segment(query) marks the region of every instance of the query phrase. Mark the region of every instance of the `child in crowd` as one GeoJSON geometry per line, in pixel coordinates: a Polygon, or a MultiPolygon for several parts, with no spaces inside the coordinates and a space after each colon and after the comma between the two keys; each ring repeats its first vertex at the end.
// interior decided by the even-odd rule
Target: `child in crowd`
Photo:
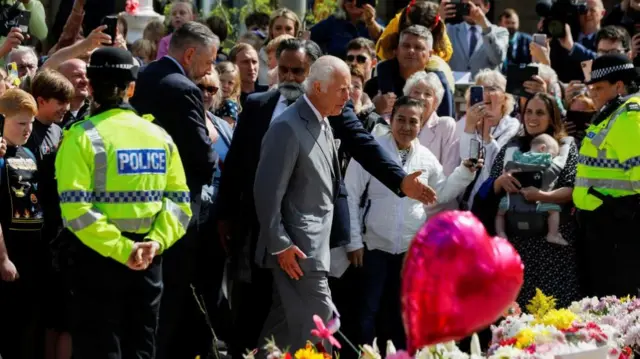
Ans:
{"type": "MultiPolygon", "coordinates": [[[[185,23],[195,20],[196,13],[192,2],[188,0],[175,0],[171,6],[170,17],[170,24],[173,32],[185,23]]],[[[161,39],[158,46],[158,51],[156,57],[157,60],[167,55],[172,34],[169,34],[161,39]]]]}
{"type": "Polygon", "coordinates": [[[143,65],[151,62],[155,59],[156,55],[155,47],[153,43],[149,40],[145,39],[138,39],[132,44],[131,49],[133,56],[141,60],[143,65]]]}
{"type": "Polygon", "coordinates": [[[222,102],[216,110],[215,115],[223,119],[230,124],[232,128],[234,128],[240,111],[239,107],[241,91],[241,81],[238,66],[227,60],[216,65],[216,70],[219,74],[221,90],[222,90],[222,102]]]}
{"type": "Polygon", "coordinates": [[[158,50],[159,44],[162,38],[166,36],[167,29],[163,22],[159,20],[151,20],[145,27],[143,31],[143,39],[150,41],[153,47],[152,55],[151,59],[156,59],[158,50]]]}
{"type": "MultiPolygon", "coordinates": [[[[532,165],[546,167],[551,167],[553,158],[559,154],[559,144],[553,137],[547,134],[540,134],[531,141],[531,150],[525,153],[517,151],[513,154],[513,160],[516,167],[521,166],[523,167],[532,165]]],[[[550,203],[537,203],[536,212],[548,212],[548,216],[547,221],[548,227],[547,242],[563,245],[569,245],[559,232],[560,214],[561,209],[559,205],[550,203]]],[[[505,216],[510,206],[510,198],[511,194],[507,194],[500,201],[495,223],[497,235],[507,239],[505,220],[505,216]]],[[[552,183],[546,184],[542,183],[545,188],[553,184],[552,183]]]]}
{"type": "Polygon", "coordinates": [[[0,112],[3,116],[1,123],[3,139],[8,143],[6,153],[0,161],[0,315],[2,321],[0,328],[0,357],[9,358],[36,358],[34,343],[38,342],[38,335],[37,331],[42,301],[46,296],[44,289],[44,275],[47,264],[46,256],[47,244],[40,236],[43,225],[43,214],[38,193],[38,170],[35,155],[24,146],[31,134],[34,117],[38,112],[36,102],[31,95],[21,89],[9,89],[0,98],[0,112]]]}
{"type": "Polygon", "coordinates": [[[277,49],[282,41],[294,37],[288,34],[283,34],[269,41],[266,46],[265,49],[268,56],[269,80],[269,87],[277,85],[278,81],[277,70],[277,63],[278,65],[276,54],[277,49]]]}
{"type": "Polygon", "coordinates": [[[248,15],[245,20],[245,25],[248,32],[257,32],[261,33],[263,39],[267,37],[270,20],[269,14],[261,12],[253,12],[248,15]]]}

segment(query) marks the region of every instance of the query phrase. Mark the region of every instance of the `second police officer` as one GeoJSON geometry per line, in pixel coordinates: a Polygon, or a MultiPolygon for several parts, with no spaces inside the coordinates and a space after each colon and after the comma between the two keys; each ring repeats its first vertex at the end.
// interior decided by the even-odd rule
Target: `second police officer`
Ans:
{"type": "Polygon", "coordinates": [[[162,286],[162,264],[160,255],[183,236],[191,216],[189,193],[181,160],[172,139],[162,128],[137,115],[134,109],[127,104],[127,97],[132,91],[138,69],[130,52],[107,46],[96,51],[92,54],[87,70],[93,102],[90,117],[74,125],[65,133],[56,161],[56,172],[64,224],[77,238],[72,245],[71,285],[74,294],[72,332],[74,358],[153,358],[155,354],[155,339],[162,286]]]}
{"type": "Polygon", "coordinates": [[[640,248],[638,237],[640,222],[640,98],[637,92],[640,79],[639,72],[627,57],[622,55],[603,55],[593,60],[591,78],[587,83],[590,87],[590,93],[599,111],[586,131],[586,136],[581,145],[573,194],[573,201],[578,211],[578,219],[582,234],[583,268],[585,295],[596,296],[614,295],[619,296],[638,295],[640,263],[637,258],[640,248]]]}

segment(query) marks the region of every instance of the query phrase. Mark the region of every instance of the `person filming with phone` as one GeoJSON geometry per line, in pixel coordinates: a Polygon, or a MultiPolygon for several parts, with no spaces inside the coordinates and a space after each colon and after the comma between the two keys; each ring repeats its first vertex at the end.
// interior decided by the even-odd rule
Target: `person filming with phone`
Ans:
{"type": "Polygon", "coordinates": [[[440,16],[446,20],[458,18],[465,20],[458,24],[447,24],[448,37],[452,39],[453,54],[449,62],[451,69],[458,72],[469,72],[473,75],[477,74],[481,69],[499,69],[506,59],[509,42],[509,33],[506,29],[493,24],[487,19],[486,15],[490,8],[490,0],[442,0],[440,7],[440,16]]]}
{"type": "Polygon", "coordinates": [[[332,15],[316,24],[310,29],[311,35],[311,40],[317,43],[322,49],[324,53],[341,58],[345,57],[348,43],[355,38],[362,37],[369,39],[376,42],[384,30],[384,27],[376,17],[376,0],[339,0],[336,12],[332,15]]]}
{"type": "Polygon", "coordinates": [[[638,277],[627,275],[638,270],[637,254],[640,246],[634,235],[638,230],[640,207],[640,149],[640,97],[637,93],[640,80],[640,72],[625,55],[602,55],[593,61],[591,79],[587,83],[592,98],[599,113],[594,117],[586,131],[586,136],[582,143],[573,194],[573,200],[578,211],[578,221],[583,238],[582,259],[586,295],[591,296],[615,295],[620,297],[637,294],[640,283],[638,277]],[[597,271],[593,266],[594,259],[603,264],[597,271]]]}

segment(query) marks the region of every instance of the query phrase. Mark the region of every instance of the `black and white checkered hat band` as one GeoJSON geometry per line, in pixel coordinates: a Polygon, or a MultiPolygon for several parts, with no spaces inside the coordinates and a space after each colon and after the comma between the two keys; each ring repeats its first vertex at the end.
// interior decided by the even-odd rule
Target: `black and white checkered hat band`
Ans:
{"type": "Polygon", "coordinates": [[[626,64],[625,64],[594,70],[592,71],[591,76],[592,81],[595,80],[599,79],[604,78],[609,75],[619,71],[632,70],[634,69],[634,65],[630,63],[626,64]]]}
{"type": "Polygon", "coordinates": [[[90,65],[86,66],[89,68],[98,69],[120,69],[129,70],[135,67],[137,67],[137,65],[131,64],[106,64],[104,65],[90,65]]]}

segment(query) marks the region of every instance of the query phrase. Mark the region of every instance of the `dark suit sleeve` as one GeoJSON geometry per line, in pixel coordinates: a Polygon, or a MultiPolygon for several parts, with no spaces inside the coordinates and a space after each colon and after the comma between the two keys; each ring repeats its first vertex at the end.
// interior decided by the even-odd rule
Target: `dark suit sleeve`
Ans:
{"type": "Polygon", "coordinates": [[[179,150],[191,190],[193,191],[192,185],[201,185],[211,183],[215,168],[216,158],[204,119],[205,112],[201,93],[196,89],[181,89],[179,94],[176,93],[172,103],[164,108],[174,113],[170,116],[176,120],[181,119],[180,123],[172,124],[175,130],[170,132],[179,150]]]}
{"type": "Polygon", "coordinates": [[[234,131],[230,147],[224,162],[218,194],[216,200],[216,214],[219,219],[224,220],[230,219],[233,215],[238,213],[237,209],[240,204],[241,195],[243,184],[247,180],[242,178],[243,172],[243,159],[247,157],[244,154],[250,144],[249,139],[250,135],[253,110],[252,101],[246,101],[245,106],[239,116],[236,127],[234,131]]]}
{"type": "Polygon", "coordinates": [[[400,166],[391,159],[370,133],[365,130],[362,124],[353,111],[350,101],[345,107],[341,115],[328,118],[333,129],[336,137],[340,139],[344,149],[350,153],[354,159],[360,163],[363,168],[387,187],[399,196],[405,197],[400,188],[403,179],[407,174],[400,166]]]}

